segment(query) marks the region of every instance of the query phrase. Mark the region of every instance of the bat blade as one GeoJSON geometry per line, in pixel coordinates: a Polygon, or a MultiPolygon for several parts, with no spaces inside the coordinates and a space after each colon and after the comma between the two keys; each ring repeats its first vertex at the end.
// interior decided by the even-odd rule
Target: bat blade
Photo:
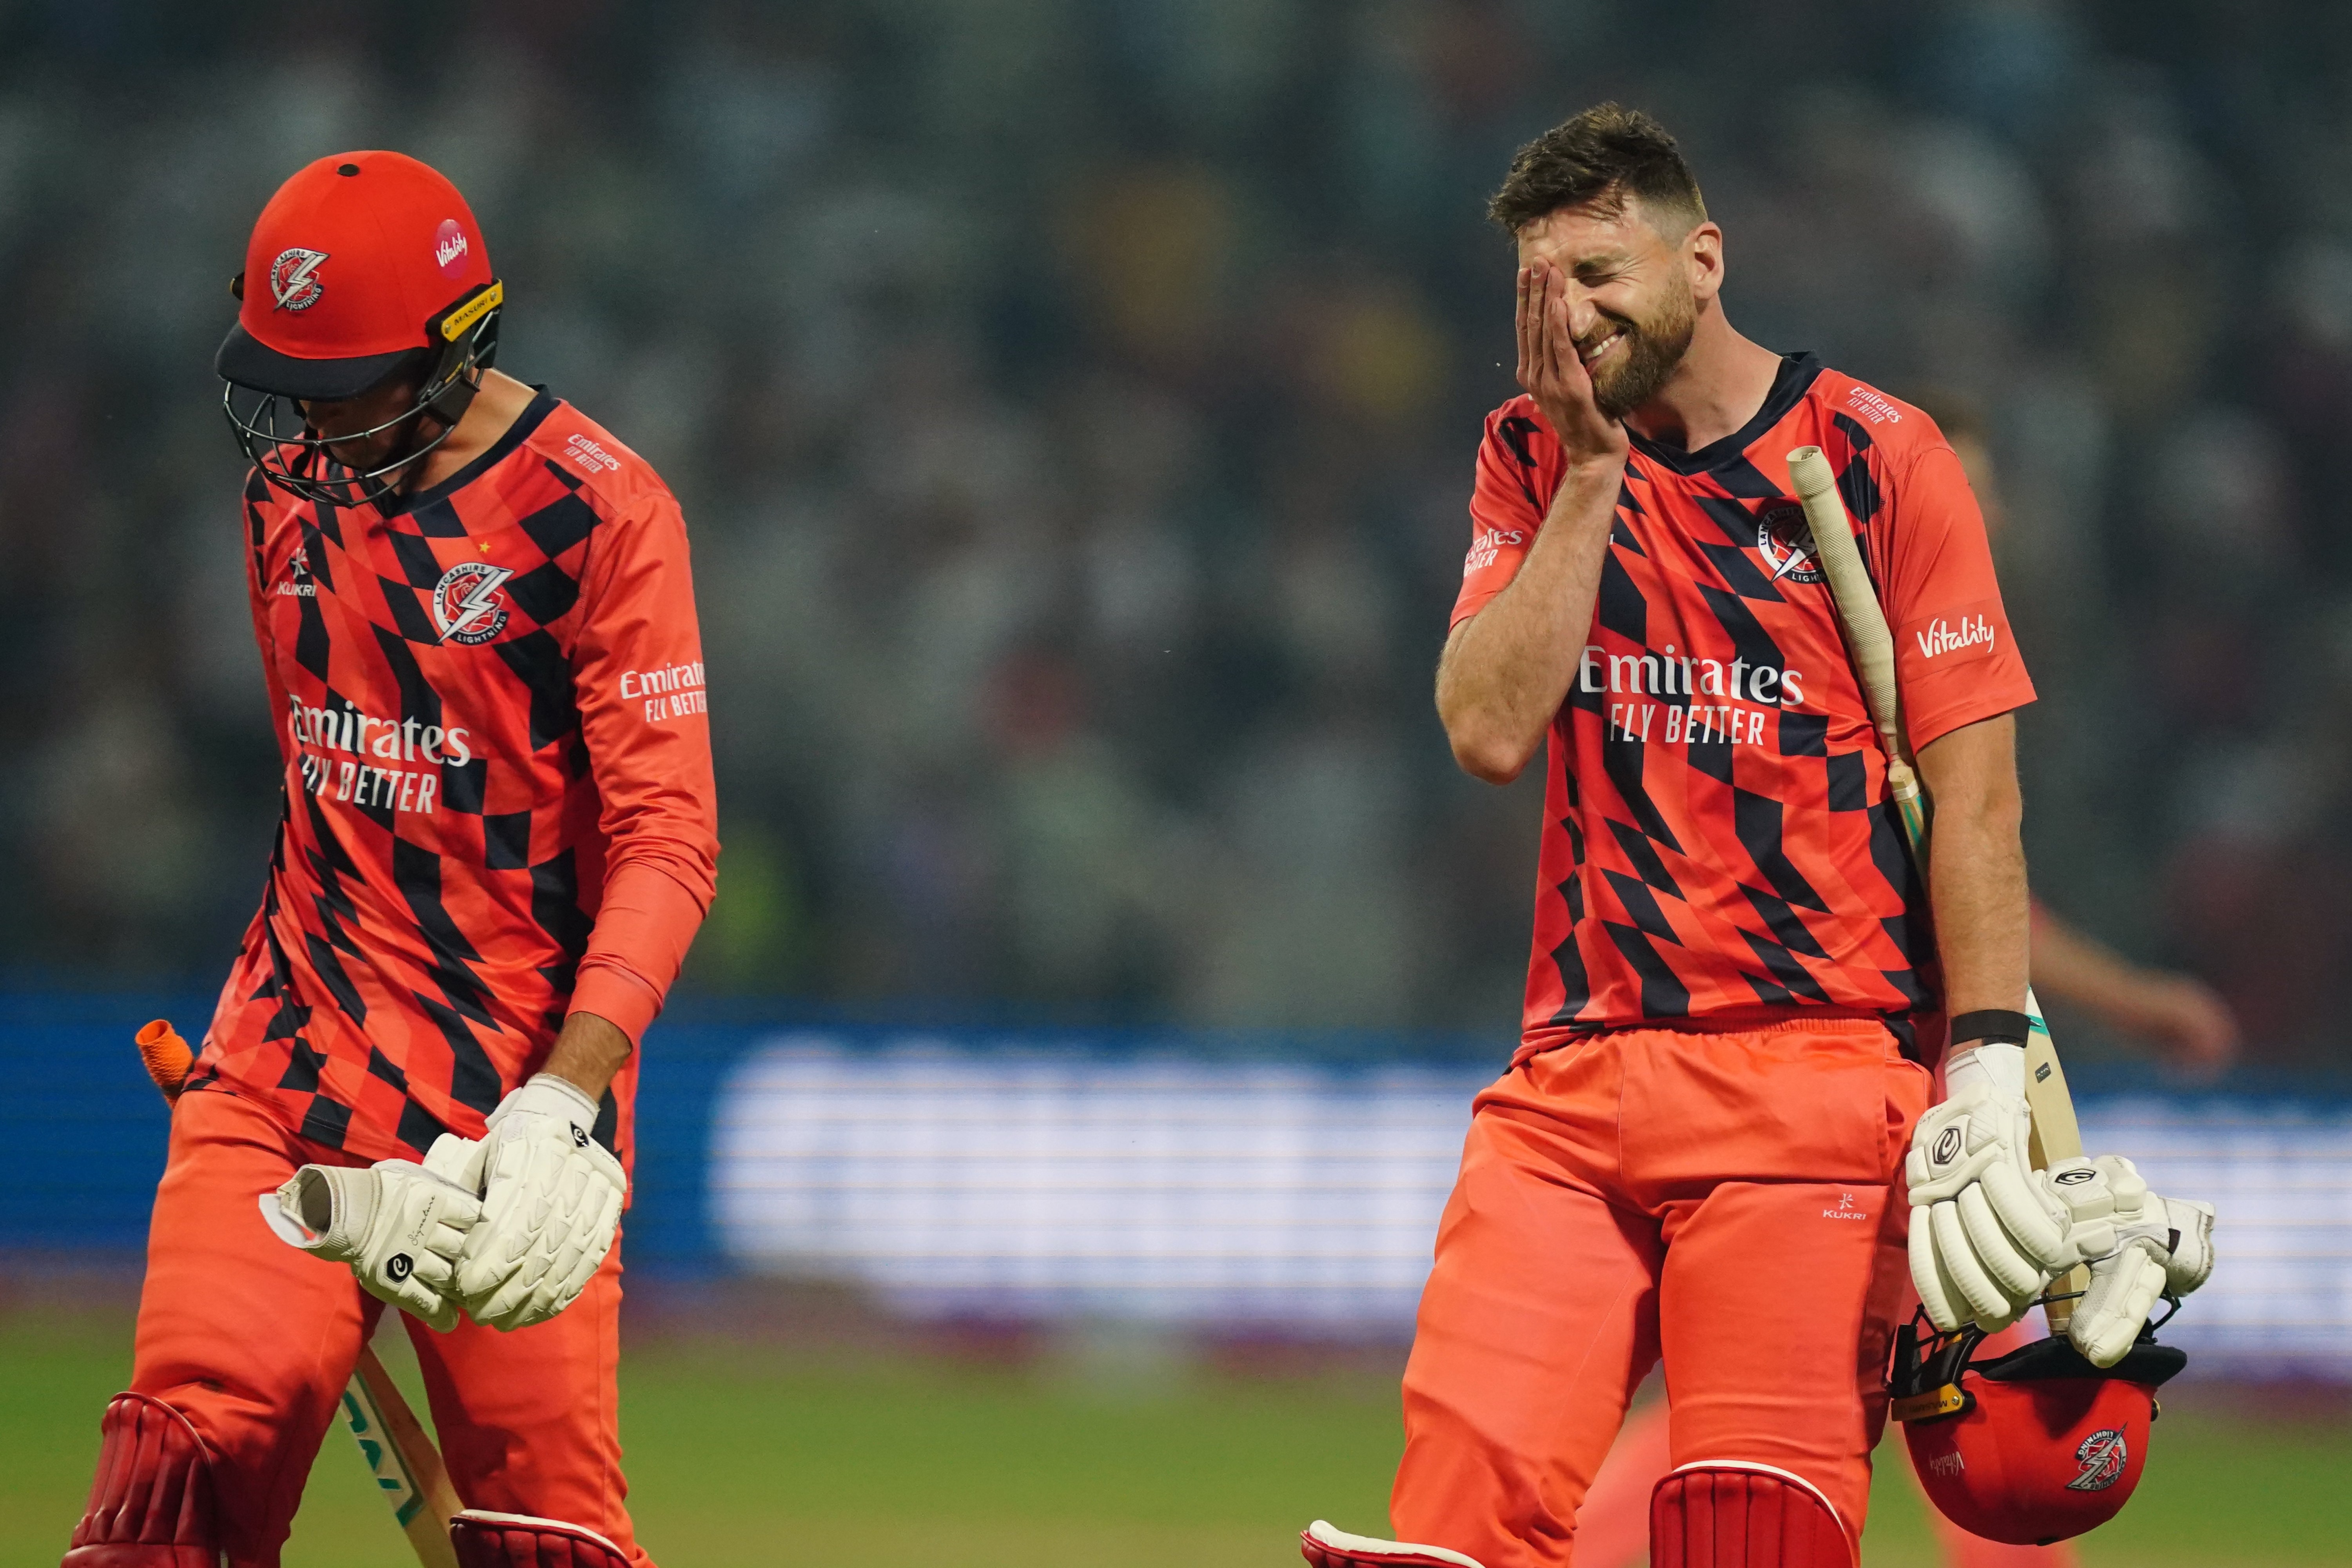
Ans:
{"type": "Polygon", "coordinates": [[[449,1535],[449,1521],[462,1508],[437,1452],[373,1348],[363,1346],[342,1403],[343,1416],[376,1482],[424,1568],[460,1568],[449,1535]]]}

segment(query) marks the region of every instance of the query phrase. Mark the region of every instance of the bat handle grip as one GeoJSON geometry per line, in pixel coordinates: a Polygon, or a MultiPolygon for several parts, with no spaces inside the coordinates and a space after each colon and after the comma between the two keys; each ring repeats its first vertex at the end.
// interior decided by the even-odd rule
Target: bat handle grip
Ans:
{"type": "Polygon", "coordinates": [[[158,1018],[142,1026],[133,1038],[150,1077],[168,1103],[176,1101],[193,1063],[194,1051],[167,1020],[158,1018]]]}

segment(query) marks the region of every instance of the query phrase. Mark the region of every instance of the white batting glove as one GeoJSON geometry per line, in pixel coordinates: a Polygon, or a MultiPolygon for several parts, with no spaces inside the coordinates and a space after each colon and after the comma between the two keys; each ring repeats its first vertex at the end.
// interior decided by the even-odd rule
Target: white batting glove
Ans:
{"type": "Polygon", "coordinates": [[[2023,1093],[2023,1047],[1989,1041],[1958,1054],[1947,1073],[1949,1097],[1926,1113],[1916,1126],[1906,1163],[1911,1214],[1908,1258],[1915,1285],[1935,1327],[1948,1333],[1971,1320],[1990,1332],[2009,1325],[2039,1296],[2055,1273],[2082,1259],[2067,1242],[2069,1215],[2064,1205],[2037,1180],[2029,1159],[2030,1112],[2023,1093]]]}
{"type": "Polygon", "coordinates": [[[483,1210],[474,1194],[480,1145],[452,1134],[438,1137],[424,1163],[389,1160],[363,1169],[307,1164],[261,1202],[263,1215],[280,1237],[319,1258],[349,1264],[361,1288],[445,1333],[457,1325],[459,1307],[451,1290],[456,1262],[483,1210]]]}
{"type": "Polygon", "coordinates": [[[484,1142],[486,1180],[481,1220],[468,1235],[457,1271],[457,1289],[476,1321],[507,1331],[552,1319],[576,1298],[609,1252],[616,1233],[628,1183],[620,1163],[591,1137],[598,1108],[581,1089],[557,1076],[542,1073],[506,1097],[490,1117],[484,1142]]]}
{"type": "Polygon", "coordinates": [[[2065,1205],[2070,1216],[2069,1242],[2090,1265],[2090,1281],[2067,1326],[2069,1339],[2095,1366],[2111,1367],[2128,1352],[2162,1294],[2186,1295],[2206,1281],[2213,1267],[2210,1235],[2216,1215],[2211,1205],[2162,1198],[2152,1193],[2129,1160],[2117,1156],[2063,1161],[2042,1177],[2049,1191],[2065,1205]]]}

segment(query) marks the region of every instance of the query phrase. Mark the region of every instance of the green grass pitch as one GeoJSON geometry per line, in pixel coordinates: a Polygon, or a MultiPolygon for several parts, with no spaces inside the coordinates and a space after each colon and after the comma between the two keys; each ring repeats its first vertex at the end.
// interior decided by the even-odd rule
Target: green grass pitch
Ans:
{"type": "MultiPolygon", "coordinates": [[[[1014,1365],[981,1365],[940,1355],[663,1338],[633,1349],[624,1369],[624,1427],[640,1534],[666,1568],[1267,1568],[1297,1562],[1292,1532],[1318,1513],[1360,1531],[1383,1529],[1386,1483],[1399,1447],[1393,1377],[1365,1369],[1243,1378],[1181,1362],[1046,1355],[1014,1365]]],[[[2089,1568],[2279,1568],[2352,1562],[2343,1503],[2352,1441],[2343,1405],[2288,1419],[2189,1389],[2170,1403],[2137,1496],[2122,1518],[2082,1544],[2089,1568]]],[[[85,1496],[100,1409],[126,1375],[130,1325],[122,1313],[21,1310],[0,1320],[0,1563],[54,1563],[85,1496]]],[[[289,1568],[412,1568],[413,1561],[341,1432],[330,1433],[285,1560],[289,1568]]],[[[1874,1568],[1937,1563],[1898,1447],[1885,1450],[1864,1560],[1874,1568]]]]}

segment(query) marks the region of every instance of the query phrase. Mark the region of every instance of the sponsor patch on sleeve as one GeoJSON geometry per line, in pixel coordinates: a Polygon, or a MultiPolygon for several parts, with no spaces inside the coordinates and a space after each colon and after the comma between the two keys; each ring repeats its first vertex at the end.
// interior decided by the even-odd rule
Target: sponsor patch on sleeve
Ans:
{"type": "Polygon", "coordinates": [[[1517,549],[1526,543],[1526,533],[1523,530],[1482,528],[1476,533],[1465,560],[1465,577],[1494,565],[1505,549],[1517,549]]]}
{"type": "Polygon", "coordinates": [[[704,666],[698,658],[677,664],[622,671],[618,692],[624,702],[642,700],[644,721],[652,724],[708,711],[704,666]]]}
{"type": "Polygon", "coordinates": [[[2006,634],[1998,599],[1987,598],[1914,619],[1896,634],[1898,655],[1921,668],[1931,670],[1952,665],[1970,663],[1994,656],[2006,634]]]}

